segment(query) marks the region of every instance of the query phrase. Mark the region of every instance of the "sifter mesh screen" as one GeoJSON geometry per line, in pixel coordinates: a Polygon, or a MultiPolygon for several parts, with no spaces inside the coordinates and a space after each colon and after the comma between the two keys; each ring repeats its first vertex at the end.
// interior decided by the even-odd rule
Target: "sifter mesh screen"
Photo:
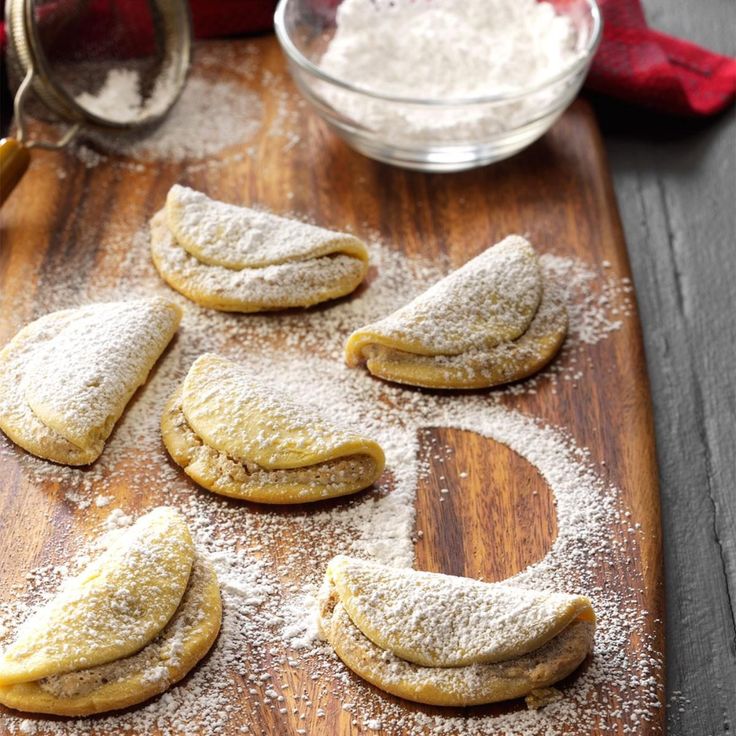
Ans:
{"type": "Polygon", "coordinates": [[[151,122],[166,112],[178,95],[180,78],[176,56],[179,46],[161,9],[163,3],[150,0],[32,0],[32,31],[44,72],[57,91],[82,109],[91,122],[125,126],[151,122]]]}

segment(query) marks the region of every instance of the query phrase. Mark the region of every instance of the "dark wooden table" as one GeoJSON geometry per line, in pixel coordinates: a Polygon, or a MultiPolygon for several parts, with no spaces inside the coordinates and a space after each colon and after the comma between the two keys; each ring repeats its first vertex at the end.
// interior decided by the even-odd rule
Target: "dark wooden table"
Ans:
{"type": "MultiPolygon", "coordinates": [[[[670,736],[707,736],[733,733],[736,729],[736,330],[736,119],[733,109],[718,119],[696,124],[677,123],[601,102],[596,105],[606,142],[632,265],[644,335],[654,408],[660,477],[667,605],[667,694],[670,736]]],[[[662,31],[687,38],[725,54],[736,55],[736,6],[732,0],[643,0],[650,23],[662,31]]]]}

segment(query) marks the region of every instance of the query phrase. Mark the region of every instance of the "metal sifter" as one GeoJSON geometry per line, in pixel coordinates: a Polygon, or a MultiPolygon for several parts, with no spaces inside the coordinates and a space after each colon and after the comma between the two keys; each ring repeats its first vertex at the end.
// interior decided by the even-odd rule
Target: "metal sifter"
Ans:
{"type": "Polygon", "coordinates": [[[0,140],[0,205],[4,202],[27,169],[32,148],[59,149],[67,145],[83,127],[107,130],[136,128],[156,123],[164,117],[177,99],[184,85],[191,58],[191,22],[187,0],[6,0],[5,14],[8,40],[7,56],[9,79],[16,88],[14,107],[17,136],[0,140]],[[37,117],[52,120],[62,125],[57,140],[28,140],[26,118],[28,112],[37,117]]]}

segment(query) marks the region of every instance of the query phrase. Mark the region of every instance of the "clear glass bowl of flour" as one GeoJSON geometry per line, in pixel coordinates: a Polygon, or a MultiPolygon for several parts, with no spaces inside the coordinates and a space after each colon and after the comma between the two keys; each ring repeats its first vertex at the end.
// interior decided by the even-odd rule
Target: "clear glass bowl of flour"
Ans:
{"type": "Polygon", "coordinates": [[[290,71],[300,91],[332,129],[357,150],[369,157],[407,168],[434,172],[463,170],[484,165],[512,156],[542,136],[573,100],[583,82],[601,36],[601,18],[595,0],[428,0],[280,0],[275,17],[276,32],[289,63],[290,71]]]}

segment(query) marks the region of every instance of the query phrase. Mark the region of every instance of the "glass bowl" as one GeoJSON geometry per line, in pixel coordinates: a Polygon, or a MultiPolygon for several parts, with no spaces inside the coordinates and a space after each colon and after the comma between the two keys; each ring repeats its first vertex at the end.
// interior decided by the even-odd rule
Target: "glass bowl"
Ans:
{"type": "Polygon", "coordinates": [[[550,0],[557,12],[570,18],[576,34],[576,58],[570,65],[541,83],[515,93],[494,93],[492,89],[485,96],[463,99],[422,99],[392,96],[356,86],[348,79],[339,79],[320,68],[320,60],[336,29],[336,12],[339,2],[320,0],[280,0],[275,13],[275,31],[287,58],[290,71],[300,91],[329,126],[350,145],[368,157],[406,168],[436,172],[458,171],[488,164],[515,154],[542,136],[574,99],[586,76],[601,37],[601,16],[595,0],[550,0]],[[407,120],[418,120],[421,115],[422,131],[408,131],[407,120]]]}

